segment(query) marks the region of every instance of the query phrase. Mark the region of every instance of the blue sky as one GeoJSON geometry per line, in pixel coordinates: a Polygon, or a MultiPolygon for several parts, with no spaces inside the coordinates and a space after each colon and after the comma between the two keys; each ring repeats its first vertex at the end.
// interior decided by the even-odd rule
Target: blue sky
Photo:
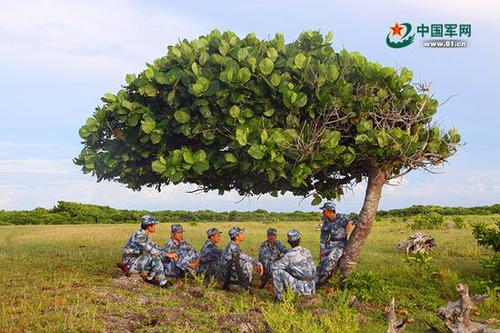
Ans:
{"type": "MultiPolygon", "coordinates": [[[[108,205],[119,208],[245,210],[261,208],[276,211],[313,210],[308,201],[288,195],[277,198],[267,196],[242,200],[233,192],[220,197],[216,193],[186,194],[192,187],[187,185],[171,186],[159,193],[150,189],[134,192],[116,183],[96,183],[94,178],[83,174],[71,162],[81,149],[78,129],[99,103],[100,97],[107,92],[115,92],[124,82],[124,74],[140,72],[146,63],[166,53],[166,46],[184,38],[194,38],[215,28],[234,31],[241,36],[253,31],[261,38],[273,37],[276,32],[283,32],[288,41],[295,39],[301,31],[311,29],[334,32],[333,48],[359,51],[369,59],[387,66],[406,66],[414,71],[414,77],[432,83],[432,91],[441,102],[453,95],[449,102],[439,108],[436,119],[443,127],[457,127],[466,143],[437,175],[415,172],[401,179],[398,186],[385,186],[380,208],[385,209],[403,207],[415,204],[430,204],[468,206],[498,203],[500,196],[500,142],[499,127],[500,29],[500,4],[493,0],[396,1],[303,1],[112,1],[0,0],[0,66],[2,78],[0,82],[0,209],[31,209],[37,207],[52,207],[57,200],[67,200],[108,205]],[[473,25],[468,49],[428,49],[415,44],[403,49],[391,49],[385,45],[385,36],[396,21],[417,24],[452,23],[473,25]]],[[[355,211],[360,209],[365,185],[361,184],[351,193],[347,194],[339,204],[341,210],[355,211]]]]}

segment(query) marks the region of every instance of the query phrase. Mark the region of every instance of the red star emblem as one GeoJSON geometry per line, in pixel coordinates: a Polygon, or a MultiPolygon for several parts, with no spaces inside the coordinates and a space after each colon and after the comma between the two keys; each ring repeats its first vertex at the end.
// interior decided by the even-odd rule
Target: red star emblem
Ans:
{"type": "Polygon", "coordinates": [[[401,36],[401,31],[406,27],[402,26],[401,26],[396,22],[394,26],[390,27],[391,31],[392,29],[392,33],[393,37],[395,35],[399,35],[401,38],[402,34],[401,36]]]}

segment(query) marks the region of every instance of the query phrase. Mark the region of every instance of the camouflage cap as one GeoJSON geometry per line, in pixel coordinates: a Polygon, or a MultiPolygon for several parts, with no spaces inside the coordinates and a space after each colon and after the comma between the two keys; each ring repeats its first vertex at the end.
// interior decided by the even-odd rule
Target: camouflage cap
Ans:
{"type": "Polygon", "coordinates": [[[246,229],[235,226],[236,227],[232,227],[228,232],[229,237],[232,238],[243,232],[246,229]]]}
{"type": "Polygon", "coordinates": [[[288,241],[290,242],[294,242],[300,239],[301,238],[301,234],[300,234],[299,230],[295,229],[291,229],[293,230],[288,231],[287,236],[288,241]]]}
{"type": "Polygon", "coordinates": [[[159,223],[153,215],[145,215],[141,217],[141,224],[145,226],[154,225],[159,223]]]}
{"type": "Polygon", "coordinates": [[[267,235],[270,236],[272,235],[275,236],[277,235],[277,230],[274,228],[269,228],[267,231],[267,235]]]}
{"type": "Polygon", "coordinates": [[[222,233],[216,228],[211,228],[209,229],[208,229],[206,233],[207,233],[207,238],[209,238],[213,236],[214,235],[222,233]]]}
{"type": "Polygon", "coordinates": [[[334,203],[330,201],[327,201],[323,206],[318,209],[324,210],[328,210],[335,211],[336,207],[334,203]]]}
{"type": "Polygon", "coordinates": [[[183,232],[183,227],[179,224],[172,224],[171,227],[171,232],[175,233],[179,232],[183,232]]]}

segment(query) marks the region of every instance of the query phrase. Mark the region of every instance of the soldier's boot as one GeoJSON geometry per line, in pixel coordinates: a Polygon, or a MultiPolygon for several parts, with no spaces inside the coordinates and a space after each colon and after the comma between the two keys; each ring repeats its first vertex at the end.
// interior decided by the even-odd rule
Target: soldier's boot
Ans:
{"type": "Polygon", "coordinates": [[[172,286],[172,283],[169,281],[165,279],[166,280],[162,280],[157,284],[162,288],[167,288],[172,286]]]}
{"type": "Polygon", "coordinates": [[[265,288],[266,284],[267,284],[271,277],[271,274],[267,273],[265,273],[262,277],[262,282],[260,286],[260,290],[261,289],[265,288]]]}
{"type": "Polygon", "coordinates": [[[126,276],[128,277],[132,274],[129,271],[128,267],[125,263],[121,262],[117,262],[116,265],[119,269],[120,268],[125,275],[126,276]]]}

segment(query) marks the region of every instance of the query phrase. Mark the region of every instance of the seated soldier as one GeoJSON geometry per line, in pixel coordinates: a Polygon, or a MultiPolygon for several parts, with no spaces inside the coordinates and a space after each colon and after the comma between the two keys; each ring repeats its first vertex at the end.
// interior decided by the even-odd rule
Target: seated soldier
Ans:
{"type": "Polygon", "coordinates": [[[337,267],[346,245],[350,234],[357,220],[344,214],[337,214],[335,204],[332,202],[326,202],[321,208],[323,211],[323,223],[320,236],[320,261],[318,265],[317,272],[316,286],[318,287],[322,284],[326,283],[334,273],[337,267]]]}
{"type": "Polygon", "coordinates": [[[194,273],[199,263],[199,257],[194,249],[187,241],[183,240],[183,227],[179,224],[171,224],[171,237],[162,251],[165,255],[163,261],[166,275],[173,277],[184,277],[186,273],[194,273]]]}
{"type": "Polygon", "coordinates": [[[260,276],[262,276],[263,272],[263,265],[247,254],[240,251],[240,244],[244,238],[244,228],[234,227],[229,230],[228,234],[231,240],[223,252],[219,262],[219,268],[218,277],[224,281],[223,289],[228,289],[230,283],[236,283],[245,289],[249,289],[252,278],[252,269],[254,265],[260,276]]]}
{"type": "Polygon", "coordinates": [[[148,282],[157,284],[161,286],[167,286],[167,280],[164,271],[164,267],[161,260],[162,254],[160,248],[149,238],[149,234],[155,232],[158,222],[153,215],[146,215],[141,218],[141,229],[135,232],[129,239],[124,248],[122,261],[116,264],[128,277],[132,273],[138,273],[148,282]]]}
{"type": "Polygon", "coordinates": [[[198,269],[198,273],[205,274],[206,277],[215,276],[218,266],[219,260],[222,254],[222,250],[216,245],[220,242],[220,231],[216,228],[212,228],[207,230],[207,239],[204,244],[200,251],[200,263],[198,269]]]}
{"type": "Polygon", "coordinates": [[[270,268],[272,263],[282,257],[283,254],[287,253],[287,248],[278,240],[276,240],[277,236],[277,230],[274,228],[269,228],[267,231],[267,240],[263,242],[260,247],[259,256],[259,262],[263,265],[264,269],[264,275],[263,273],[261,288],[265,288],[264,287],[271,277],[271,272],[270,268]]]}
{"type": "Polygon", "coordinates": [[[274,262],[271,267],[274,288],[276,292],[276,299],[281,300],[282,294],[285,289],[293,290],[295,292],[304,295],[310,295],[315,293],[315,288],[316,268],[313,260],[310,251],[300,246],[300,240],[301,236],[299,230],[293,229],[287,233],[288,242],[292,248],[280,259],[274,262]]]}

